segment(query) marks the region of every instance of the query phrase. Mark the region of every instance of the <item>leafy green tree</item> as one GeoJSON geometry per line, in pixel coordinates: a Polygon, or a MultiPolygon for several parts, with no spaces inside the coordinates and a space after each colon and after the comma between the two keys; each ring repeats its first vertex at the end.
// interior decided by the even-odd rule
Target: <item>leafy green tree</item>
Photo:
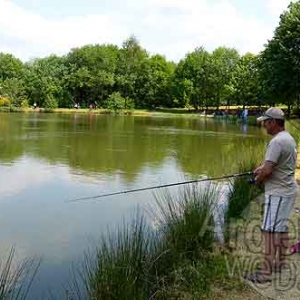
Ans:
{"type": "Polygon", "coordinates": [[[185,108],[189,106],[190,100],[193,93],[193,84],[192,80],[185,78],[181,78],[180,73],[177,68],[175,71],[171,85],[172,103],[173,107],[185,107],[185,108]]]}
{"type": "Polygon", "coordinates": [[[235,70],[233,74],[233,93],[232,97],[233,97],[237,105],[242,105],[244,109],[245,105],[257,105],[261,104],[260,101],[259,63],[258,56],[248,53],[240,58],[238,62],[235,70]]]}
{"type": "Polygon", "coordinates": [[[132,36],[124,42],[122,48],[119,50],[118,55],[116,74],[116,90],[120,92],[124,97],[128,97],[134,100],[136,107],[142,107],[139,104],[140,99],[138,99],[136,87],[138,75],[141,73],[143,63],[148,57],[147,53],[140,45],[137,39],[132,36]]]}
{"type": "Polygon", "coordinates": [[[211,58],[212,67],[211,68],[212,72],[210,75],[210,86],[212,90],[213,98],[212,105],[217,107],[221,104],[223,105],[227,104],[228,105],[234,91],[233,82],[233,74],[235,73],[240,57],[237,51],[234,49],[224,47],[220,47],[213,51],[211,58]]]}
{"type": "Polygon", "coordinates": [[[154,108],[160,106],[169,107],[173,107],[172,103],[171,86],[172,78],[174,71],[174,64],[166,61],[165,57],[159,55],[155,55],[145,60],[142,63],[140,72],[137,77],[136,82],[136,96],[138,100],[138,107],[154,108]]]}
{"type": "Polygon", "coordinates": [[[180,61],[177,67],[175,72],[174,81],[178,84],[179,88],[175,92],[175,96],[177,100],[178,98],[180,103],[185,103],[191,105],[196,109],[205,106],[209,106],[212,95],[211,81],[210,79],[212,72],[212,68],[211,57],[209,53],[202,47],[195,50],[195,51],[188,54],[185,59],[180,61]]]}
{"type": "Polygon", "coordinates": [[[274,103],[285,103],[288,107],[288,111],[290,112],[292,106],[299,97],[300,91],[300,83],[299,79],[300,65],[300,37],[300,1],[290,4],[288,10],[280,16],[280,22],[278,27],[276,28],[274,36],[268,43],[261,56],[261,65],[264,82],[264,86],[266,87],[265,98],[274,103]]]}
{"type": "Polygon", "coordinates": [[[67,88],[72,96],[72,102],[88,106],[90,103],[98,106],[102,106],[105,99],[114,91],[113,87],[115,83],[115,73],[117,65],[117,60],[119,53],[118,47],[111,45],[90,45],[73,49],[67,56],[66,60],[69,76],[67,79],[67,88]]]}
{"type": "Polygon", "coordinates": [[[22,61],[14,57],[13,55],[9,54],[0,53],[0,81],[4,81],[7,79],[17,78],[21,78],[23,75],[24,67],[22,61]]]}
{"type": "Polygon", "coordinates": [[[1,83],[2,90],[2,94],[8,98],[13,106],[18,107],[22,106],[21,105],[22,101],[26,100],[26,91],[24,86],[24,82],[22,79],[14,78],[8,78],[1,83]]]}
{"type": "Polygon", "coordinates": [[[54,95],[48,94],[45,99],[44,103],[44,107],[47,109],[56,109],[58,107],[58,103],[57,102],[53,96],[54,95]]]}
{"type": "Polygon", "coordinates": [[[57,103],[62,107],[67,107],[70,97],[69,93],[65,87],[65,82],[68,75],[67,69],[65,66],[65,61],[64,57],[60,57],[53,55],[50,56],[42,59],[36,59],[26,64],[25,77],[24,82],[25,80],[26,91],[31,105],[36,102],[38,106],[43,107],[48,97],[56,99],[57,103]]]}
{"type": "Polygon", "coordinates": [[[91,73],[88,69],[87,67],[82,67],[80,68],[72,71],[68,77],[68,79],[67,86],[69,91],[72,96],[72,104],[78,103],[82,105],[81,106],[85,103],[90,101],[89,96],[92,86],[92,82],[93,78],[91,73]]]}

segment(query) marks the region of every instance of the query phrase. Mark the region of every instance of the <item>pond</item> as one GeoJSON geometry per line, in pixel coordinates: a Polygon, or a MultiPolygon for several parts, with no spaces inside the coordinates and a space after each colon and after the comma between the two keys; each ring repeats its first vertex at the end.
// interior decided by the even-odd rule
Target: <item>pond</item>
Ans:
{"type": "Polygon", "coordinates": [[[139,193],[68,204],[66,200],[122,190],[174,182],[206,175],[217,176],[235,172],[240,158],[247,154],[247,150],[265,145],[267,138],[262,129],[241,124],[237,125],[211,119],[180,117],[151,117],[105,116],[89,114],[76,114],[66,115],[37,113],[35,114],[0,114],[0,258],[4,260],[13,245],[16,249],[16,261],[35,256],[42,259],[42,264],[32,289],[30,299],[41,299],[49,297],[49,289],[56,295],[62,293],[69,280],[71,266],[81,261],[86,250],[93,244],[97,244],[101,235],[106,232],[108,226],[115,226],[131,215],[137,206],[145,207],[155,201],[152,192],[139,193]]]}

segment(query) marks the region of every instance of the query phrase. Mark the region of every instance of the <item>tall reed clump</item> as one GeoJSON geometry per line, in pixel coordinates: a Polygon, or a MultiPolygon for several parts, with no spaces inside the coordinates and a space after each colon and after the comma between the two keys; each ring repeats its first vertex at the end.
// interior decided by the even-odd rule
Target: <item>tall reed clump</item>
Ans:
{"type": "Polygon", "coordinates": [[[213,255],[214,239],[214,220],[213,215],[216,204],[218,193],[215,186],[210,185],[205,188],[195,184],[191,186],[187,186],[176,196],[172,195],[169,191],[165,191],[156,195],[156,209],[152,210],[158,222],[158,232],[160,237],[156,253],[154,262],[151,269],[150,275],[153,276],[151,281],[156,283],[155,290],[156,299],[175,299],[188,296],[199,297],[209,291],[211,284],[218,275],[226,273],[225,262],[224,258],[213,255]]]}
{"type": "Polygon", "coordinates": [[[40,263],[32,259],[25,260],[19,264],[15,267],[13,267],[13,260],[15,251],[13,247],[10,252],[6,261],[0,264],[0,300],[23,300],[27,299],[31,286],[39,268],[40,263]]]}
{"type": "Polygon", "coordinates": [[[124,222],[122,226],[118,228],[116,233],[109,232],[107,236],[103,238],[100,246],[97,250],[96,259],[95,261],[90,254],[85,257],[84,273],[81,273],[81,281],[75,278],[74,282],[75,290],[78,299],[148,299],[150,290],[147,273],[149,269],[151,255],[150,254],[152,235],[149,228],[146,224],[145,219],[142,215],[138,214],[130,224],[124,222]]]}
{"type": "Polygon", "coordinates": [[[84,272],[80,274],[81,282],[75,281],[75,292],[78,299],[105,299],[109,300],[120,299],[177,299],[183,295],[198,295],[200,300],[200,295],[209,291],[211,285],[216,277],[226,273],[225,259],[213,253],[214,239],[214,233],[213,210],[216,203],[217,195],[217,190],[210,185],[205,189],[195,185],[190,187],[185,187],[183,191],[174,197],[168,190],[156,195],[156,205],[151,210],[151,215],[155,217],[154,226],[147,225],[145,218],[140,214],[130,223],[124,223],[115,234],[110,233],[103,239],[94,261],[89,254],[85,260],[84,272]]]}
{"type": "Polygon", "coordinates": [[[211,185],[201,188],[196,184],[189,186],[185,186],[176,196],[171,194],[168,190],[156,195],[156,200],[157,208],[154,212],[155,219],[158,223],[158,227],[161,233],[162,242],[172,255],[176,257],[176,260],[188,259],[191,260],[198,260],[201,256],[203,251],[211,251],[214,243],[214,229],[213,212],[216,205],[218,194],[216,188],[211,185]]]}
{"type": "MultiPolygon", "coordinates": [[[[249,206],[251,202],[263,193],[263,188],[259,187],[254,184],[249,182],[250,177],[240,177],[232,180],[230,184],[230,190],[228,198],[228,204],[227,208],[225,212],[225,239],[227,243],[229,240],[229,232],[231,223],[236,221],[242,218],[244,213],[249,206]]],[[[237,173],[244,173],[252,171],[262,162],[262,153],[261,149],[257,149],[254,152],[251,148],[248,154],[248,161],[245,160],[241,162],[237,173]]],[[[245,153],[245,154],[247,158],[247,153],[245,153]]]]}

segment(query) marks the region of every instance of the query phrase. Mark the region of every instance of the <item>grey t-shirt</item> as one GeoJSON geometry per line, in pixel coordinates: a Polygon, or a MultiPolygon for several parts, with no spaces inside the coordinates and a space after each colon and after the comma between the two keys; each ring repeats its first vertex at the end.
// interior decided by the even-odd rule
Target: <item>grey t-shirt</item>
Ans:
{"type": "Polygon", "coordinates": [[[286,131],[282,131],[275,135],[272,139],[268,145],[265,157],[265,161],[270,161],[275,163],[274,169],[272,174],[265,183],[265,190],[266,194],[285,197],[291,197],[297,195],[298,187],[295,178],[295,172],[297,161],[297,146],[295,141],[293,137],[286,131]]]}

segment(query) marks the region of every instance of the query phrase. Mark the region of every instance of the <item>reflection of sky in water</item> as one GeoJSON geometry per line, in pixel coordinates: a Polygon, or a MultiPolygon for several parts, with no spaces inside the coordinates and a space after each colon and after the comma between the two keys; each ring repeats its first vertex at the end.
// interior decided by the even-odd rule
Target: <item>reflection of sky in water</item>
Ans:
{"type": "Polygon", "coordinates": [[[129,215],[137,206],[154,202],[153,194],[149,192],[127,195],[77,203],[65,203],[66,200],[91,195],[96,195],[112,191],[180,180],[181,176],[175,175],[180,173],[173,160],[166,161],[160,168],[145,167],[139,175],[139,180],[129,186],[123,183],[119,175],[107,177],[104,181],[92,180],[88,177],[71,174],[69,168],[65,166],[52,166],[44,162],[35,160],[25,156],[10,167],[1,167],[1,178],[5,178],[0,184],[1,203],[0,218],[0,229],[1,257],[5,256],[12,245],[16,247],[18,260],[35,255],[42,258],[43,262],[37,283],[34,287],[35,293],[45,289],[49,283],[57,289],[57,285],[68,279],[68,271],[72,263],[81,259],[85,250],[89,247],[91,240],[98,239],[108,226],[119,223],[125,215],[129,215]]]}

